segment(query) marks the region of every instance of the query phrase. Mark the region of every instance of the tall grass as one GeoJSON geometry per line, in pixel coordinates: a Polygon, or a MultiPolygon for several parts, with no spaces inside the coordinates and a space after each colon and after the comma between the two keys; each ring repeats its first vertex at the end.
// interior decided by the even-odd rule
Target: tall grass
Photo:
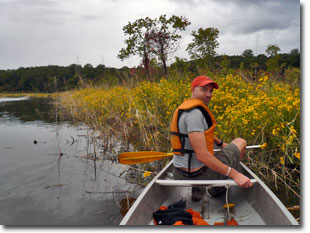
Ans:
{"type": "MultiPolygon", "coordinates": [[[[237,137],[246,138],[248,145],[267,143],[267,147],[263,150],[248,151],[246,158],[246,164],[258,174],[267,182],[273,181],[273,187],[283,186],[296,197],[299,198],[300,186],[300,89],[280,81],[272,81],[268,76],[263,74],[255,81],[249,81],[237,75],[227,74],[229,75],[216,75],[212,77],[219,85],[219,89],[214,91],[209,107],[216,117],[217,121],[216,135],[227,143],[237,137]]],[[[112,87],[90,87],[62,93],[56,98],[64,110],[76,120],[84,122],[99,131],[103,142],[110,145],[112,138],[117,138],[133,145],[136,150],[154,150],[167,152],[171,150],[169,135],[172,115],[177,106],[190,96],[190,82],[193,77],[183,77],[176,74],[168,79],[161,79],[157,82],[143,81],[112,87]]],[[[159,170],[167,160],[164,160],[156,165],[159,170]]],[[[147,169],[155,169],[153,166],[147,169]]]]}

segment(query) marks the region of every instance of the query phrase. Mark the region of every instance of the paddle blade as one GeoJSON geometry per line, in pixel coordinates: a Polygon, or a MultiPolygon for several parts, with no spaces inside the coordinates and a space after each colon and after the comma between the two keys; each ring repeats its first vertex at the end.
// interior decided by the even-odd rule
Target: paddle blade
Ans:
{"type": "Polygon", "coordinates": [[[165,157],[173,156],[173,153],[166,153],[151,151],[140,151],[138,152],[125,152],[120,154],[119,157],[119,162],[123,164],[132,164],[145,163],[155,161],[161,159],[165,157]]]}

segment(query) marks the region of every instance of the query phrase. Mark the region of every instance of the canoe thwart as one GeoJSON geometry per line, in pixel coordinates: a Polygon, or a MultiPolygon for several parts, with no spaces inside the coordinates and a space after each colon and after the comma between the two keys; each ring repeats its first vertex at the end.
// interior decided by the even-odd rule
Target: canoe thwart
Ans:
{"type": "MultiPolygon", "coordinates": [[[[237,186],[237,184],[235,181],[231,180],[167,180],[157,179],[156,182],[157,184],[165,186],[176,186],[183,187],[202,186],[216,187],[231,186],[237,186]]],[[[251,179],[252,184],[253,183],[255,183],[258,181],[255,179],[251,179]]]]}

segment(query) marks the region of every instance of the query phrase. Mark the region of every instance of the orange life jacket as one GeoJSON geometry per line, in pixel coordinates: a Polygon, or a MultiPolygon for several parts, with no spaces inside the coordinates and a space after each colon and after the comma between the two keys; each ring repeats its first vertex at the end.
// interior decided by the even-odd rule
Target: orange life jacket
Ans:
{"type": "Polygon", "coordinates": [[[201,111],[205,118],[209,128],[204,131],[206,140],[207,148],[210,153],[214,154],[213,147],[214,149],[214,135],[216,124],[215,118],[212,113],[204,103],[201,99],[187,99],[175,110],[171,124],[171,144],[175,155],[184,155],[184,153],[192,153],[195,151],[184,149],[185,141],[185,137],[188,137],[188,135],[179,133],[179,120],[181,115],[184,111],[188,112],[194,109],[198,109],[201,111]]]}
{"type": "MultiPolygon", "coordinates": [[[[170,214],[167,214],[166,221],[164,222],[165,224],[180,225],[186,225],[190,224],[195,225],[209,225],[201,216],[199,212],[197,212],[192,209],[187,209],[184,211],[179,210],[181,209],[177,209],[175,213],[177,214],[174,217],[171,211],[170,214]],[[189,219],[188,214],[189,214],[191,215],[191,219],[189,219]],[[182,212],[184,212],[183,216],[182,212]],[[187,214],[185,212],[189,213],[187,214]]],[[[164,210],[165,212],[169,208],[165,206],[161,206],[159,210],[160,211],[155,212],[155,214],[161,211],[161,219],[162,221],[165,214],[164,210]]],[[[226,225],[239,225],[238,222],[234,219],[232,219],[227,221],[226,225]]],[[[153,220],[155,225],[163,225],[159,223],[158,223],[156,219],[153,214],[153,220]]],[[[215,222],[214,225],[225,225],[224,222],[215,222]]]]}
{"type": "Polygon", "coordinates": [[[153,220],[155,225],[205,225],[209,225],[201,216],[199,212],[196,212],[192,209],[180,210],[182,209],[176,209],[174,213],[174,209],[170,209],[170,212],[166,212],[164,211],[169,211],[168,207],[164,206],[161,206],[159,210],[155,212],[153,216],[153,220]],[[160,219],[163,221],[156,222],[160,219]],[[157,217],[160,216],[160,218],[157,217]],[[175,217],[174,215],[175,212],[175,217]]]}

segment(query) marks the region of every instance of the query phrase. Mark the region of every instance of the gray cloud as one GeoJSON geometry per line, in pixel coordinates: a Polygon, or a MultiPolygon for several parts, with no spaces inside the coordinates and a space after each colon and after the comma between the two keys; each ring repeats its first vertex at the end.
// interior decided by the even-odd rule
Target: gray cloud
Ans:
{"type": "Polygon", "coordinates": [[[183,35],[182,49],[174,55],[189,58],[185,50],[188,43],[192,40],[190,32],[199,28],[216,27],[220,32],[218,54],[241,54],[245,49],[249,48],[260,53],[264,53],[267,44],[278,44],[282,52],[288,52],[294,48],[300,48],[299,41],[300,22],[299,1],[293,0],[163,0],[148,0],[146,5],[144,0],[38,0],[0,0],[0,69],[15,68],[22,66],[31,66],[55,64],[64,65],[76,63],[78,59],[81,64],[89,63],[96,65],[103,62],[103,56],[105,65],[117,67],[138,65],[140,61],[136,56],[123,62],[116,58],[119,50],[125,46],[124,42],[125,37],[121,28],[128,23],[147,16],[154,18],[165,13],[168,17],[173,14],[187,17],[191,24],[183,35]]]}
{"type": "MultiPolygon", "coordinates": [[[[299,1],[293,0],[260,0],[256,1],[242,0],[204,0],[196,1],[192,0],[193,4],[192,8],[197,8],[199,17],[204,18],[207,25],[212,24],[222,28],[223,33],[229,32],[246,34],[260,31],[261,30],[282,30],[294,26],[299,27],[300,7],[299,1]],[[204,4],[204,9],[200,6],[204,4]]],[[[196,20],[197,23],[201,25],[200,21],[196,20]]]]}
{"type": "Polygon", "coordinates": [[[67,18],[72,16],[72,12],[68,10],[62,9],[61,2],[54,1],[48,0],[18,0],[16,1],[6,1],[2,2],[2,6],[0,12],[2,16],[7,17],[7,20],[14,22],[12,23],[17,23],[21,22],[25,24],[45,24],[54,25],[63,24],[66,22],[67,18]]]}
{"type": "Polygon", "coordinates": [[[247,14],[241,16],[239,21],[235,20],[239,24],[235,26],[236,32],[247,33],[251,33],[262,30],[281,30],[289,28],[293,26],[299,27],[300,6],[298,1],[279,1],[275,0],[259,1],[247,1],[251,3],[243,6],[244,0],[239,0],[235,2],[235,9],[239,9],[238,1],[242,7],[241,13],[243,10],[247,14]]]}
{"type": "Polygon", "coordinates": [[[96,20],[100,19],[100,16],[93,15],[89,15],[85,14],[86,15],[82,15],[78,17],[82,20],[90,20],[88,21],[96,20]]]}

